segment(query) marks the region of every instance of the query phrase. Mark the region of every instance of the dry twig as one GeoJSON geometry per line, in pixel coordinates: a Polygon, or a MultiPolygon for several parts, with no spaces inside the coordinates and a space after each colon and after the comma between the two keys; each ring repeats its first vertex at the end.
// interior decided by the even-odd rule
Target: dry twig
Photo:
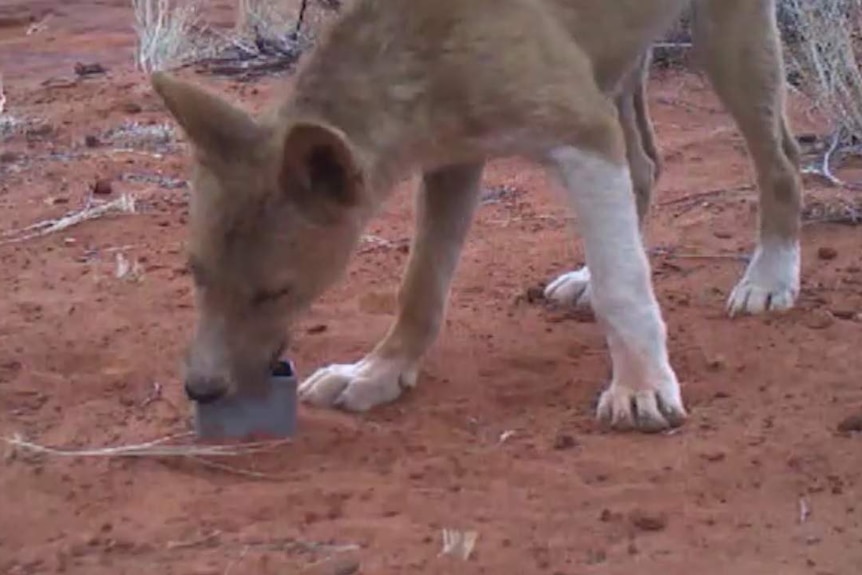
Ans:
{"type": "Polygon", "coordinates": [[[58,219],[45,220],[24,228],[3,233],[4,240],[0,241],[0,245],[17,243],[44,236],[67,229],[86,221],[115,214],[132,214],[136,212],[135,199],[129,194],[125,194],[110,202],[94,205],[90,202],[82,209],[68,214],[58,219]]]}
{"type": "Polygon", "coordinates": [[[806,522],[810,516],[810,509],[807,502],[805,498],[799,498],[799,523],[801,524],[806,522]]]}
{"type": "Polygon", "coordinates": [[[83,449],[68,449],[45,446],[25,440],[21,435],[3,438],[4,442],[16,449],[36,454],[70,457],[176,457],[191,458],[205,456],[243,456],[270,450],[290,442],[287,440],[281,440],[254,442],[232,445],[211,445],[175,444],[177,440],[190,437],[190,434],[180,434],[172,435],[144,443],[110,447],[83,449]]]}
{"type": "Polygon", "coordinates": [[[454,556],[466,561],[470,558],[478,538],[478,533],[475,531],[468,531],[464,532],[451,529],[442,529],[443,543],[443,548],[439,555],[447,555],[454,556]]]}

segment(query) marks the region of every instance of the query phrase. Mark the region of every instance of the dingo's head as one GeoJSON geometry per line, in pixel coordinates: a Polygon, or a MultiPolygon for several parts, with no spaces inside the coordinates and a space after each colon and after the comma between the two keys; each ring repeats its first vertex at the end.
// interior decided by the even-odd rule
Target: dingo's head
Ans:
{"type": "Polygon", "coordinates": [[[193,152],[193,165],[189,246],[189,264],[194,279],[198,316],[195,334],[187,355],[185,385],[189,398],[208,402],[230,393],[263,387],[272,364],[285,347],[290,320],[339,277],[358,238],[365,191],[363,174],[344,134],[337,129],[315,121],[271,122],[257,121],[243,111],[208,92],[160,72],[152,76],[153,86],[189,139],[193,152]]]}

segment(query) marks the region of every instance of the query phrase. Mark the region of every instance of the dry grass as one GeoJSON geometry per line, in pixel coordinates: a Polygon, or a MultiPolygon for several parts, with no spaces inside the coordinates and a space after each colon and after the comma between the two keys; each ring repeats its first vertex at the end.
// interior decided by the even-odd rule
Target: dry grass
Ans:
{"type": "Polygon", "coordinates": [[[138,37],[137,66],[147,74],[157,70],[174,69],[191,65],[211,74],[235,76],[242,80],[290,69],[312,40],[312,36],[306,28],[312,19],[308,9],[308,0],[301,1],[298,11],[294,3],[283,0],[236,0],[236,21],[233,29],[225,30],[204,23],[201,9],[206,5],[199,0],[132,0],[135,11],[135,27],[138,37]]]}
{"type": "Polygon", "coordinates": [[[166,436],[146,443],[104,447],[73,449],[47,446],[26,440],[19,434],[1,439],[7,446],[6,460],[49,456],[71,458],[139,458],[178,459],[192,461],[209,468],[249,478],[272,480],[281,479],[276,476],[236,467],[209,458],[217,458],[249,456],[272,451],[277,448],[289,444],[290,440],[277,440],[253,442],[229,445],[209,444],[196,444],[189,441],[194,439],[190,432],[166,436]]]}
{"type": "MultiPolygon", "coordinates": [[[[832,185],[862,189],[862,184],[853,184],[842,181],[832,173],[832,164],[840,162],[840,156],[861,151],[858,144],[862,139],[862,74],[859,67],[859,50],[862,37],[862,0],[779,0],[777,4],[777,19],[785,49],[789,83],[794,89],[807,97],[816,111],[828,122],[827,129],[831,134],[828,150],[818,163],[805,169],[807,173],[819,175],[832,185]]],[[[659,65],[682,64],[687,57],[691,43],[689,14],[685,14],[655,47],[654,62],[659,65]]]]}
{"type": "Polygon", "coordinates": [[[195,0],[188,0],[182,3],[169,0],[132,0],[135,16],[135,29],[138,36],[137,65],[144,72],[150,72],[169,69],[182,65],[197,55],[198,50],[193,33],[199,19],[199,5],[195,0]]]}
{"type": "Polygon", "coordinates": [[[292,10],[288,10],[288,3],[284,0],[237,0],[237,30],[244,37],[282,38],[290,31],[294,30],[298,19],[292,10]]]}
{"type": "Polygon", "coordinates": [[[262,441],[230,445],[198,445],[187,442],[191,434],[184,433],[167,436],[145,443],[106,447],[75,449],[60,448],[47,446],[28,441],[18,434],[3,439],[8,445],[18,450],[35,454],[82,458],[89,457],[183,457],[206,456],[242,456],[271,450],[289,443],[287,440],[262,441]]]}
{"type": "Polygon", "coordinates": [[[6,107],[7,99],[5,94],[2,74],[0,74],[0,140],[15,134],[21,126],[21,122],[10,114],[6,114],[6,107]]]}
{"type": "Polygon", "coordinates": [[[860,72],[857,52],[859,35],[862,31],[862,0],[782,0],[781,15],[792,35],[786,34],[788,58],[792,72],[797,76],[799,89],[812,99],[816,106],[832,124],[832,130],[862,138],[862,76],[860,72]]]}
{"type": "Polygon", "coordinates": [[[851,146],[862,140],[862,74],[859,67],[859,40],[862,33],[862,0],[781,0],[779,15],[785,29],[784,37],[791,79],[798,89],[810,99],[817,110],[827,121],[832,134],[830,145],[818,164],[804,168],[806,173],[819,175],[831,185],[860,190],[860,184],[845,182],[833,173],[833,164],[840,162],[841,156],[859,151],[859,146],[851,146]]]}
{"type": "Polygon", "coordinates": [[[68,213],[61,218],[44,220],[29,226],[0,234],[0,245],[23,242],[32,239],[38,238],[70,228],[86,221],[118,214],[132,214],[136,213],[135,199],[130,194],[125,194],[112,201],[97,204],[91,198],[82,209],[68,213]]]}

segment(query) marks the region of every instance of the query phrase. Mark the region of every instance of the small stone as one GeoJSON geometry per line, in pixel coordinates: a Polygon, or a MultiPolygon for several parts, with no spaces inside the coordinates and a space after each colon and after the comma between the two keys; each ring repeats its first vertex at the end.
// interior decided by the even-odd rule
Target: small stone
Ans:
{"type": "Polygon", "coordinates": [[[75,73],[79,76],[85,76],[105,74],[107,70],[104,66],[97,62],[91,63],[83,63],[79,62],[75,64],[74,69],[75,73]]]}
{"type": "Polygon", "coordinates": [[[311,335],[320,334],[326,332],[329,327],[325,324],[318,324],[308,328],[306,332],[311,335]]]}
{"type": "Polygon", "coordinates": [[[143,109],[138,103],[129,101],[125,103],[122,107],[123,111],[129,114],[137,114],[143,111],[143,109]]]}
{"type": "Polygon", "coordinates": [[[587,564],[594,565],[604,563],[607,561],[607,554],[604,550],[598,549],[600,550],[589,550],[587,554],[587,564]]]}
{"type": "Polygon", "coordinates": [[[726,362],[725,358],[721,355],[717,355],[707,360],[707,368],[713,372],[720,371],[726,367],[726,362]]]}
{"type": "Polygon", "coordinates": [[[827,246],[821,246],[818,250],[817,254],[819,259],[826,260],[832,260],[836,258],[838,254],[837,249],[827,246]]]}
{"type": "Polygon", "coordinates": [[[101,143],[98,137],[90,134],[85,136],[84,141],[85,146],[89,148],[94,148],[99,147],[101,143]]]}
{"type": "Polygon", "coordinates": [[[839,319],[846,320],[853,320],[857,319],[858,314],[856,310],[850,309],[832,309],[831,312],[833,316],[839,319]]]}
{"type": "Polygon", "coordinates": [[[718,462],[723,460],[727,457],[724,452],[716,451],[714,452],[710,452],[702,454],[702,458],[707,461],[712,462],[718,462]]]}
{"type": "Polygon", "coordinates": [[[52,133],[54,129],[52,125],[47,123],[32,127],[26,130],[26,136],[33,138],[44,137],[48,136],[52,133]]]}
{"type": "Polygon", "coordinates": [[[733,233],[732,233],[728,231],[719,230],[714,232],[714,236],[719,239],[730,239],[733,237],[733,233]]]}
{"type": "Polygon", "coordinates": [[[541,286],[532,286],[527,289],[525,294],[526,300],[529,304],[534,304],[545,300],[544,291],[541,286]]]}
{"type": "Polygon", "coordinates": [[[107,179],[99,179],[93,184],[92,189],[92,193],[95,195],[109,195],[113,192],[111,181],[107,179]]]}
{"type": "Polygon", "coordinates": [[[553,443],[553,448],[556,450],[564,450],[572,448],[576,446],[577,444],[576,440],[570,435],[561,433],[556,436],[553,443]]]}
{"type": "Polygon", "coordinates": [[[837,426],[838,431],[843,433],[862,432],[862,413],[857,413],[844,418],[837,426]]]}
{"type": "Polygon", "coordinates": [[[17,162],[22,156],[21,154],[11,151],[5,151],[0,154],[0,164],[9,164],[17,162]]]}
{"type": "Polygon", "coordinates": [[[607,523],[619,519],[618,514],[616,514],[609,509],[606,508],[601,511],[599,518],[601,522],[607,523]]]}
{"type": "Polygon", "coordinates": [[[359,572],[360,566],[359,561],[354,558],[345,558],[341,559],[335,559],[326,569],[321,571],[321,575],[352,575],[359,572]]]}
{"type": "Polygon", "coordinates": [[[818,330],[827,328],[834,324],[835,318],[829,310],[821,309],[817,309],[807,316],[804,321],[805,325],[811,329],[818,330]]]}
{"type": "Polygon", "coordinates": [[[642,510],[636,510],[630,514],[630,520],[632,525],[636,528],[642,531],[655,532],[664,530],[667,526],[668,519],[666,515],[662,513],[655,513],[642,510]]]}

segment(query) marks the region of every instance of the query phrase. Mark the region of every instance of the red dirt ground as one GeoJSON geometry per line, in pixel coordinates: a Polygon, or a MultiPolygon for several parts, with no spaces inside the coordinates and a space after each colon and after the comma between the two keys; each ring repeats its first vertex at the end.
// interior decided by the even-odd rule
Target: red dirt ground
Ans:
{"type": "MultiPolygon", "coordinates": [[[[332,562],[359,560],[361,573],[616,574],[790,574],[853,575],[862,563],[862,438],[836,432],[839,421],[861,410],[862,258],[859,228],[815,222],[805,226],[803,292],[797,309],[787,314],[729,320],[722,314],[725,298],[744,268],[737,256],[752,248],[756,203],[744,143],[702,79],[689,72],[656,72],[649,89],[665,167],[650,228],[649,243],[673,253],[653,257],[656,288],[668,321],[671,353],[692,418],[676,435],[645,436],[599,432],[592,419],[592,405],[609,372],[608,355],[596,324],[524,302],[525,290],[582,260],[544,176],[533,167],[512,160],[494,163],[485,183],[520,190],[482,208],[456,281],[446,328],[426,363],[418,390],[398,403],[363,416],[302,409],[298,440],[271,453],[218,462],[267,476],[251,477],[184,460],[35,457],[11,448],[0,466],[0,573],[138,574],[341,573],[332,562]],[[442,528],[476,530],[480,537],[470,561],[440,556],[442,528]],[[323,542],[360,546],[334,557],[323,542]]],[[[187,192],[127,176],[186,178],[187,157],[182,146],[161,158],[84,146],[84,138],[127,122],[169,122],[143,77],[133,70],[131,16],[125,1],[6,0],[0,3],[0,61],[11,113],[44,120],[51,127],[0,141],[0,225],[5,232],[81,207],[96,178],[113,180],[113,197],[128,191],[139,200],[139,213],[92,221],[43,238],[0,246],[0,433],[67,449],[138,443],[188,429],[188,409],[178,378],[180,357],[195,316],[183,256],[187,192]],[[76,61],[101,61],[110,73],[63,87],[76,61]],[[140,282],[114,278],[117,252],[143,265],[140,282]],[[27,37],[28,20],[50,13],[46,30],[27,37]],[[148,403],[155,381],[163,386],[162,397],[148,403]]],[[[356,359],[385,332],[405,257],[402,249],[367,245],[341,283],[305,318],[291,354],[303,376],[324,363],[356,359]]],[[[410,236],[412,182],[408,182],[368,232],[397,244],[410,236]]],[[[243,86],[199,76],[255,107],[286,89],[284,78],[243,86]]],[[[819,133],[803,102],[794,102],[794,125],[798,133],[819,133]]],[[[808,180],[806,202],[852,196],[808,180]]]]}

